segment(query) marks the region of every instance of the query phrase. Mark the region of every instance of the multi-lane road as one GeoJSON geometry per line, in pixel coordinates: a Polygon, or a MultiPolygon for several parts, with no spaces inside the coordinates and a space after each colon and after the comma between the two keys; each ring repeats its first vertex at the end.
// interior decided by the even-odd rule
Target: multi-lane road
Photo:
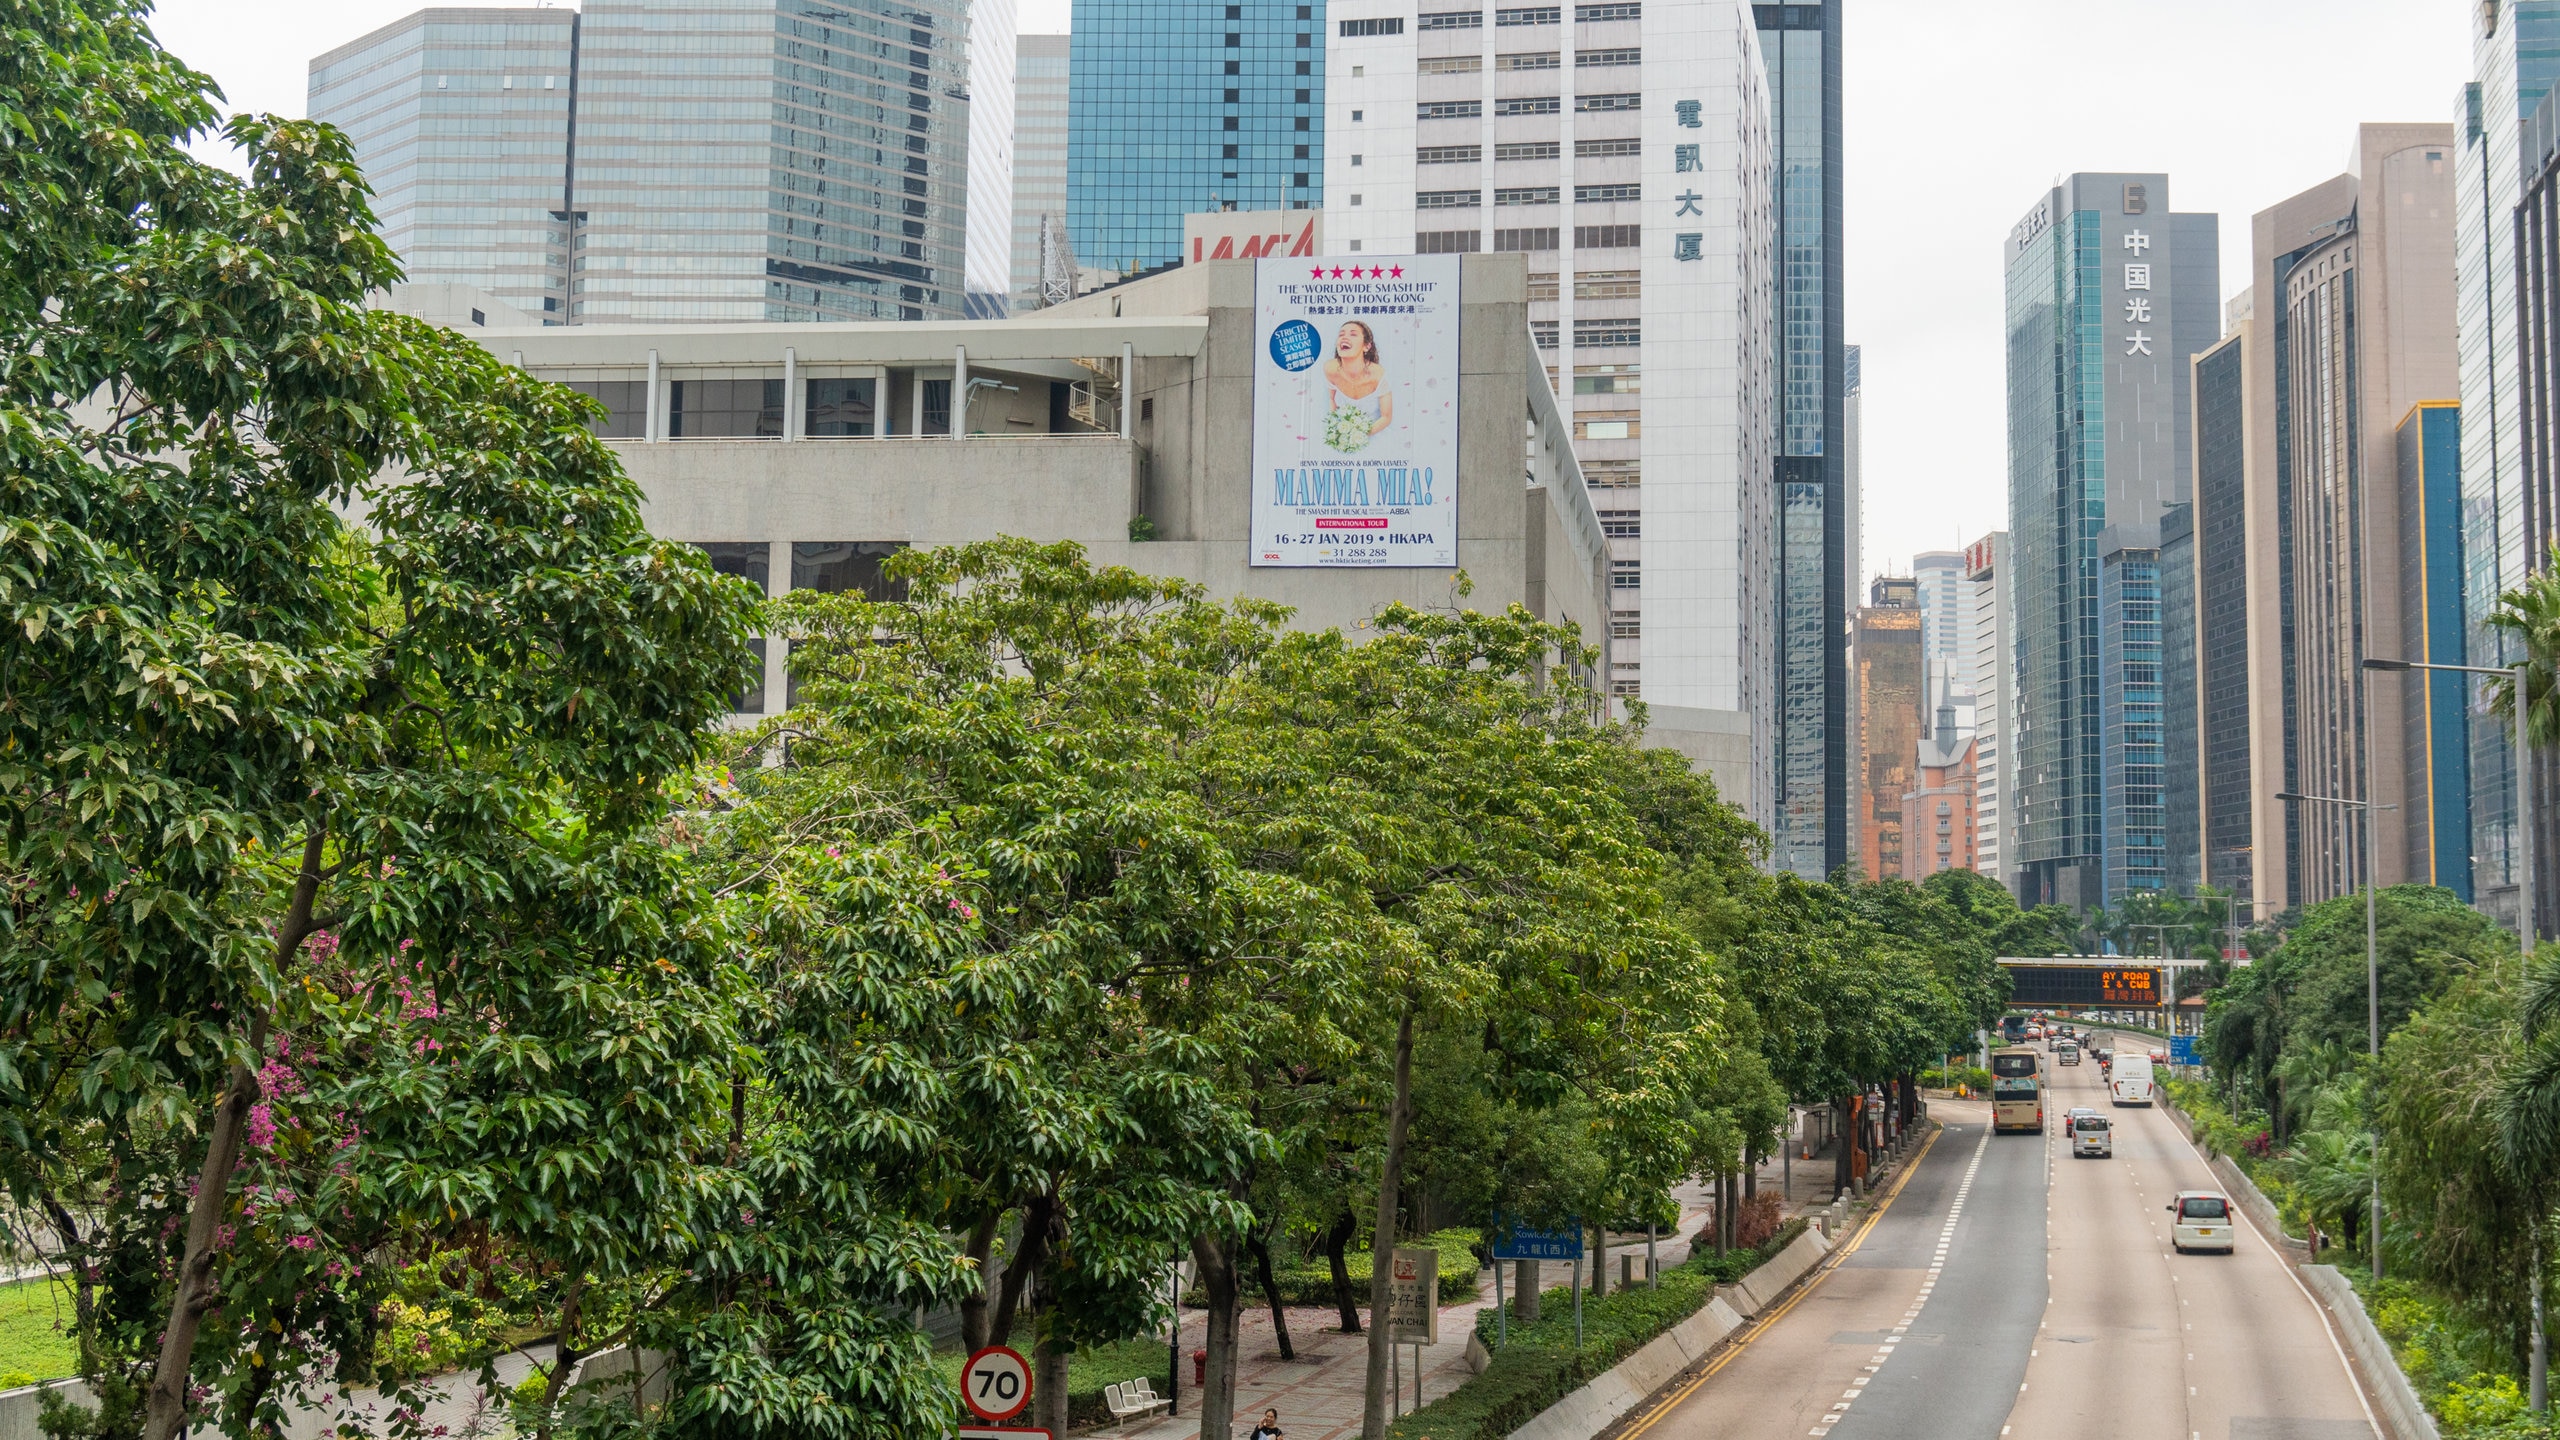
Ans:
{"type": "Polygon", "coordinates": [[[1616,1440],[1997,1440],[2385,1440],[2323,1312],[2266,1238],[2245,1225],[2232,1256],[2172,1253],[2165,1209],[2177,1190],[2220,1188],[2200,1156],[2159,1109],[2109,1106],[2096,1063],[2059,1067],[2046,1057],[2046,1135],[1991,1135],[1987,1105],[1940,1101],[1932,1110],[1945,1125],[1871,1226],[1852,1232],[1837,1263],[1744,1333],[1694,1376],[1631,1417],[1616,1440]],[[2114,1121],[2114,1158],[2072,1159],[2060,1122],[2071,1106],[2095,1106],[2114,1121]]]}

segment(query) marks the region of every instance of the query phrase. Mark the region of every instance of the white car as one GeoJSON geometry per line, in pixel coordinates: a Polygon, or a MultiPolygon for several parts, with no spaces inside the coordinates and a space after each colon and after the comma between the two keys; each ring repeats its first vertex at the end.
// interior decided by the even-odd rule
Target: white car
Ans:
{"type": "Polygon", "coordinates": [[[2174,1251],[2182,1254],[2194,1251],[2218,1251],[2230,1254],[2235,1248],[2236,1220],[2231,1200],[2217,1191],[2181,1191],[2168,1207],[2173,1216],[2172,1237],[2174,1251]]]}
{"type": "Polygon", "coordinates": [[[2068,1125],[2073,1157],[2112,1158],[2111,1121],[2104,1115],[2089,1111],[2075,1113],[2069,1117],[2068,1125]]]}

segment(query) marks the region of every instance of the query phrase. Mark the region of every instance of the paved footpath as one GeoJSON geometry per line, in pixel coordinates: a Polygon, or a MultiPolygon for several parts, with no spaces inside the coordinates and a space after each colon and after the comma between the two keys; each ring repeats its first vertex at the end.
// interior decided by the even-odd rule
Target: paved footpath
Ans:
{"type": "MultiPolygon", "coordinates": [[[[1368,1336],[1337,1333],[1338,1313],[1331,1307],[1289,1307],[1286,1312],[1296,1360],[1280,1360],[1268,1305],[1249,1309],[1241,1316],[1237,1414],[1239,1436],[1268,1408],[1277,1408],[1289,1440],[1339,1440],[1360,1431],[1368,1336]]],[[[1463,1357],[1479,1311],[1491,1304],[1492,1278],[1489,1273],[1479,1275],[1478,1300],[1444,1306],[1439,1319],[1440,1344],[1422,1349],[1424,1403],[1444,1397],[1473,1375],[1463,1357]]],[[[1188,1355],[1205,1342],[1205,1317],[1194,1313],[1184,1317],[1181,1414],[1143,1425],[1134,1423],[1124,1432],[1137,1440],[1192,1440],[1200,1432],[1188,1355]]],[[[1657,1240],[1658,1262],[1666,1269],[1687,1259],[1689,1236],[1703,1223],[1709,1197],[1701,1186],[1677,1191],[1683,1210],[1678,1235],[1657,1240]]],[[[1413,1348],[1402,1347],[1403,1412],[1413,1409],[1413,1348]]],[[[1631,1253],[1621,1238],[1612,1245],[1613,1256],[1631,1253]]],[[[1642,1244],[1631,1247],[1641,1269],[1642,1244]]],[[[1560,1267],[1550,1263],[1545,1274],[1556,1277],[1560,1267]]]]}

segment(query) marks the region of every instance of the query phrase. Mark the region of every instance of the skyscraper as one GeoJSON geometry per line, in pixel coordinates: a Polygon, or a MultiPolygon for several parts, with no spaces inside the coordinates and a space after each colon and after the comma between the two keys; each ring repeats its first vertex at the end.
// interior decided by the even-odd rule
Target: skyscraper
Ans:
{"type": "MultiPolygon", "coordinates": [[[[2541,545],[2527,533],[2523,488],[2523,436],[2517,337],[2516,209],[2537,157],[2522,154],[2521,130],[2560,77],[2560,0],[2506,0],[2469,8],[2473,30],[2473,78],[2456,98],[2456,318],[2460,367],[2461,467],[2467,648],[2471,663],[2498,667],[2522,659],[2509,637],[2484,623],[2502,595],[2539,563],[2541,545]]],[[[2508,727],[2475,704],[2470,728],[2475,887],[2480,904],[2515,922],[2519,853],[2508,727]]],[[[2537,851],[2540,933],[2548,934],[2560,897],[2552,891],[2560,860],[2547,848],[2537,851]]],[[[2544,787],[2540,814],[2554,815],[2553,795],[2544,787]]]]}
{"type": "Polygon", "coordinates": [[[969,314],[982,318],[1001,318],[1008,310],[1015,229],[1014,219],[1017,83],[1016,0],[966,0],[969,117],[964,270],[969,314]]]}
{"type": "Polygon", "coordinates": [[[1753,13],[1735,0],[1585,0],[1572,6],[1464,7],[1462,0],[1331,0],[1327,100],[1326,245],[1337,255],[1517,251],[1529,256],[1528,320],[1573,417],[1577,455],[1597,497],[1616,572],[1607,669],[1610,691],[1647,702],[1654,738],[1706,763],[1729,799],[1773,829],[1779,789],[1781,574],[1774,476],[1779,407],[1776,170],[1767,81],[1753,13]]]}
{"type": "Polygon", "coordinates": [[[1009,288],[1014,309],[1034,308],[1038,305],[1041,270],[1041,229],[1043,217],[1052,217],[1053,225],[1064,226],[1067,206],[1068,105],[1070,36],[1062,35],[1023,35],[1018,40],[1015,79],[1014,191],[1011,209],[1012,243],[1009,288]]]}
{"type": "Polygon", "coordinates": [[[567,237],[562,219],[569,161],[578,13],[563,9],[424,9],[314,58],[309,67],[308,113],[345,131],[370,184],[382,235],[405,265],[411,283],[469,285],[552,322],[568,317],[567,237]]]}
{"type": "Polygon", "coordinates": [[[2012,869],[2021,901],[2083,907],[2112,902],[2111,873],[2140,889],[2163,864],[2116,866],[2104,848],[2110,831],[2157,858],[2164,821],[2156,717],[2149,736],[2125,735],[2118,816],[2109,824],[2105,785],[2111,684],[2158,695],[2156,550],[2166,507],[2186,501],[2191,489],[2189,356],[2219,335],[2216,217],[2170,213],[2165,175],[2075,173],[2056,186],[2014,227],[2006,243],[2008,415],[2018,708],[2012,869]],[[2142,619],[2144,586],[2150,590],[2148,632],[2122,628],[2142,619]],[[2147,672],[2108,673],[2109,664],[2153,667],[2147,672]],[[2109,555],[2130,568],[2106,571],[2109,555]]]}
{"type": "Polygon", "coordinates": [[[2422,871],[2432,830],[2409,802],[2427,789],[2427,774],[2406,769],[2405,691],[2430,689],[2425,675],[2365,674],[2364,658],[2425,658],[2405,623],[2401,577],[2409,542],[2399,495],[2399,425],[2419,403],[2449,400],[2459,376],[2452,308],[2455,266],[2453,133],[2445,125],[2365,125],[2358,129],[2344,212],[2312,227],[2281,278],[2284,476],[2288,488],[2296,740],[2294,792],[2365,800],[2377,807],[2369,818],[2343,806],[2302,804],[2298,820],[2302,904],[2352,893],[2368,874],[2388,886],[2422,871]]]}
{"type": "Polygon", "coordinates": [[[565,323],[920,318],[961,314],[968,129],[963,0],[922,0],[894,11],[850,9],[814,0],[590,0],[582,11],[424,10],[319,57],[311,66],[310,114],[348,130],[362,166],[402,215],[392,238],[415,279],[470,284],[565,323]],[[546,257],[541,286],[527,292],[532,234],[546,257]]]}
{"type": "Polygon", "coordinates": [[[1826,875],[1848,858],[1849,709],[1848,630],[1858,584],[1855,495],[1847,471],[1848,348],[1844,341],[1843,227],[1842,0],[1823,3],[1753,5],[1769,81],[1780,200],[1781,433],[1779,446],[1782,735],[1779,822],[1773,840],[1776,864],[1811,879],[1826,875]]]}
{"type": "Polygon", "coordinates": [[[1185,214],[1217,209],[1301,209],[1322,206],[1325,165],[1326,5],[1285,0],[1247,0],[1210,7],[1184,0],[1076,0],[1071,27],[1068,230],[1080,265],[1129,275],[1179,260],[1185,214]]]}
{"type": "Polygon", "coordinates": [[[1904,800],[1915,784],[1924,724],[1924,664],[1916,589],[1909,577],[1877,577],[1871,588],[1871,604],[1859,610],[1853,654],[1860,690],[1862,798],[1859,862],[1866,879],[1902,878],[1907,844],[1904,800]]]}
{"type": "Polygon", "coordinates": [[[1923,551],[1913,555],[1912,566],[1922,618],[1924,654],[1933,686],[1967,694],[1974,691],[1970,586],[1966,578],[1962,551],[1923,551]]]}
{"type": "Polygon", "coordinates": [[[1996,531],[1967,546],[1966,574],[1973,591],[1973,650],[1976,691],[1974,815],[1977,871],[2010,884],[2008,801],[2015,693],[2011,678],[2009,535],[1996,531]]]}

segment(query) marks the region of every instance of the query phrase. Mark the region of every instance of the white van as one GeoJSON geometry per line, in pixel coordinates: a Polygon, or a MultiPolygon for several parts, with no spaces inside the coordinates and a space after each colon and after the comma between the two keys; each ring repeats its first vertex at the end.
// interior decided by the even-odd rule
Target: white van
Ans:
{"type": "Polygon", "coordinates": [[[2148,1056],[2137,1051],[2130,1051],[2116,1056],[2109,1077],[2111,1102],[2117,1105],[2151,1105],[2154,1099],[2153,1063],[2148,1056]]]}

